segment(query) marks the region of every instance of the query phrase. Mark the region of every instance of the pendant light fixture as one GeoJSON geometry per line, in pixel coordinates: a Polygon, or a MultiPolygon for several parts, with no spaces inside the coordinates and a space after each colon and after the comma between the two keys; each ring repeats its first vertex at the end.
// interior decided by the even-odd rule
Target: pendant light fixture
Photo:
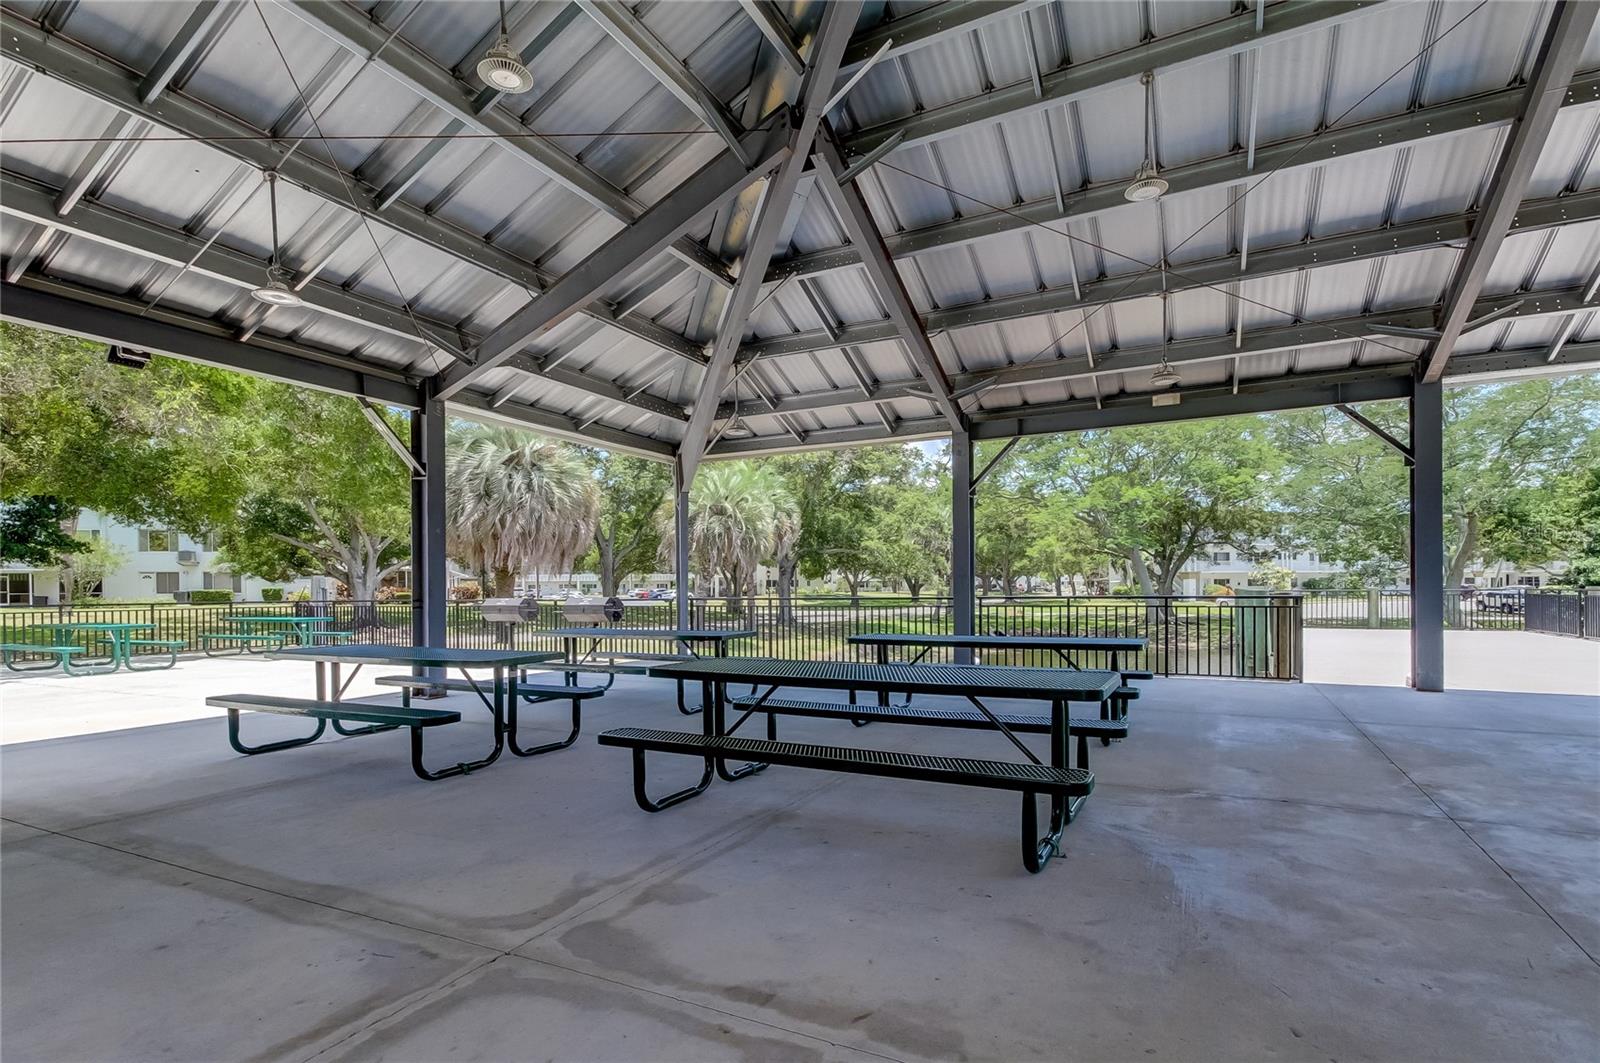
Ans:
{"type": "Polygon", "coordinates": [[[500,35],[476,65],[477,76],[490,88],[509,94],[522,94],[530,90],[533,84],[533,76],[518,54],[511,48],[507,26],[504,0],[500,0],[500,35]]]}
{"type": "Polygon", "coordinates": [[[1164,289],[1160,294],[1162,310],[1162,354],[1160,363],[1151,376],[1151,383],[1162,390],[1177,386],[1181,381],[1179,374],[1170,364],[1167,357],[1168,341],[1168,319],[1167,310],[1169,295],[1164,289]]]}
{"type": "Polygon", "coordinates": [[[1158,175],[1155,158],[1156,154],[1153,129],[1153,72],[1145,71],[1139,79],[1144,88],[1144,159],[1135,178],[1124,191],[1124,198],[1131,202],[1142,202],[1161,197],[1168,189],[1168,182],[1158,175]]]}
{"type": "Polygon", "coordinates": [[[737,439],[751,438],[755,433],[740,420],[739,407],[739,392],[738,377],[733,379],[733,411],[732,416],[719,435],[720,438],[737,439]]]}
{"type": "Polygon", "coordinates": [[[302,305],[302,300],[298,293],[291,289],[286,280],[286,273],[281,266],[279,256],[279,242],[276,191],[276,171],[265,171],[264,178],[268,185],[271,216],[272,251],[267,270],[267,283],[250,291],[252,299],[272,307],[296,307],[302,305]]]}

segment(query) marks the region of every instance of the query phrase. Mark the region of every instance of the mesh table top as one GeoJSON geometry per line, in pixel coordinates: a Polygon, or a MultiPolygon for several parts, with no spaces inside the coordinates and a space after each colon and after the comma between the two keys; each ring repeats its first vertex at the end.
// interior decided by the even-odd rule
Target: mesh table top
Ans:
{"type": "Polygon", "coordinates": [[[653,629],[614,627],[563,627],[539,633],[556,637],[582,639],[648,639],[693,642],[713,642],[755,637],[757,631],[746,629],[716,630],[712,629],[653,629]]]}
{"type": "Polygon", "coordinates": [[[1121,686],[1121,676],[1116,672],[1062,669],[908,664],[869,664],[829,661],[806,661],[766,658],[724,657],[666,663],[649,669],[651,677],[771,685],[916,693],[1094,701],[1105,701],[1121,686]]]}
{"type": "Polygon", "coordinates": [[[308,646],[273,651],[263,655],[270,659],[319,661],[339,663],[412,665],[466,668],[513,667],[559,661],[563,655],[549,651],[436,647],[402,647],[373,644],[347,644],[334,646],[308,646]]]}
{"type": "Polygon", "coordinates": [[[1148,641],[1141,637],[1096,636],[966,635],[874,633],[850,635],[847,641],[853,644],[1025,650],[1034,649],[1144,651],[1148,641]]]}

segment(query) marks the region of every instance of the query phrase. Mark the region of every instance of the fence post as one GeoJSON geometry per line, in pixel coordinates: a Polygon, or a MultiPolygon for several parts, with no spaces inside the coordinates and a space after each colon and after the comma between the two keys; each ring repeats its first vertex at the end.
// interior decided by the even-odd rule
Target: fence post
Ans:
{"type": "Polygon", "coordinates": [[[1372,629],[1378,629],[1382,627],[1382,591],[1378,588],[1367,588],[1366,593],[1367,603],[1367,628],[1372,629]]]}

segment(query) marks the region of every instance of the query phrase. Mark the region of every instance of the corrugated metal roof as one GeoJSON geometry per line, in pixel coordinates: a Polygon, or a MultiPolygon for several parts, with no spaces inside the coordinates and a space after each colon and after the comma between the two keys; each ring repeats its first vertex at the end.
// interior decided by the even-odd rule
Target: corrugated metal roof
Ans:
{"type": "MultiPolygon", "coordinates": [[[[1150,366],[1119,367],[1121,353],[1211,341],[1204,356],[1180,365],[1185,387],[1404,363],[1426,344],[1318,323],[1436,306],[1450,282],[1505,135],[1506,90],[1530,74],[1548,7],[1497,1],[1483,7],[1394,1],[1153,71],[1155,159],[1175,187],[1159,201],[1125,205],[1116,196],[1144,159],[1145,92],[1132,76],[901,147],[858,181],[880,231],[921,245],[896,263],[918,313],[975,312],[981,322],[947,329],[933,343],[953,377],[1049,366],[967,399],[968,407],[992,412],[1150,391],[1150,366]],[[1448,105],[1470,96],[1492,117],[1397,126],[1330,155],[1318,144],[1354,124],[1448,105]],[[1352,254],[1340,237],[1435,221],[1450,232],[1427,247],[1426,234],[1352,254]],[[1231,357],[1230,337],[1297,325],[1309,345],[1231,357]],[[1245,173],[1252,129],[1264,162],[1245,173]],[[1170,299],[1154,297],[1163,262],[1170,299]]],[[[42,250],[33,220],[0,217],[0,243],[21,284],[33,276],[108,291],[345,355],[426,376],[451,361],[407,333],[408,317],[467,348],[511,316],[533,294],[504,271],[509,254],[549,281],[569,271],[724,148],[700,118],[588,17],[563,16],[561,4],[511,3],[508,19],[516,48],[561,20],[565,26],[533,61],[534,90],[488,103],[497,122],[524,122],[527,137],[485,138],[430,94],[430,77],[470,98],[476,54],[498,29],[495,2],[410,4],[374,58],[290,8],[238,6],[212,28],[166,89],[275,137],[278,148],[336,164],[353,191],[380,191],[485,249],[463,257],[382,217],[362,221],[343,198],[280,181],[278,218],[285,265],[363,302],[338,315],[312,306],[260,316],[244,277],[176,270],[68,212],[42,250]],[[618,207],[605,207],[537,160],[550,148],[567,155],[618,207]],[[362,324],[361,307],[388,311],[387,324],[362,324]]],[[[123,109],[76,85],[68,62],[36,72],[8,59],[0,76],[5,172],[60,190],[107,154],[86,185],[86,202],[266,264],[272,229],[258,167],[235,145],[184,140],[182,129],[117,123],[123,109]],[[144,139],[104,151],[106,131],[144,139]]],[[[684,429],[659,403],[687,410],[700,397],[699,320],[716,320],[724,285],[668,256],[615,275],[599,318],[575,316],[525,346],[562,379],[499,367],[471,385],[555,415],[554,427],[601,425],[671,445],[684,429]]],[[[1137,4],[1034,3],[873,66],[836,115],[842,137],[957,106],[978,110],[999,91],[1153,42],[1181,41],[1241,15],[1230,2],[1137,4]]],[[[885,300],[858,265],[843,264],[768,287],[745,332],[757,340],[804,336],[803,351],[759,359],[722,398],[737,397],[756,436],[789,441],[813,429],[922,424],[938,415],[931,402],[891,390],[872,402],[829,402],[827,395],[919,383],[902,343],[850,334],[886,320],[885,300]],[[797,395],[809,409],[779,416],[758,408],[797,395]]],[[[719,102],[736,113],[761,68],[762,36],[734,2],[643,3],[630,10],[719,102]]],[[[64,52],[112,64],[134,82],[159,61],[195,11],[191,3],[85,0],[53,31],[64,52]]],[[[1490,271],[1485,294],[1547,293],[1583,284],[1600,260],[1600,210],[1584,201],[1562,225],[1511,234],[1490,271]]],[[[1600,189],[1600,101],[1591,93],[1566,105],[1533,173],[1529,201],[1600,189]]],[[[845,233],[823,195],[807,194],[778,257],[795,258],[844,246],[845,233]]],[[[1548,345],[1561,321],[1528,303],[1517,321],[1467,334],[1462,352],[1548,345]]],[[[3,0],[4,18],[32,23],[47,6],[3,0]]],[[[873,5],[890,21],[916,14],[926,3],[873,5]]],[[[1582,69],[1600,68],[1600,33],[1590,37],[1582,69]]],[[[702,217],[690,236],[720,242],[720,228],[702,217]]],[[[1600,322],[1589,318],[1579,336],[1600,337],[1600,322]]],[[[365,19],[392,6],[360,4],[365,19]]]]}

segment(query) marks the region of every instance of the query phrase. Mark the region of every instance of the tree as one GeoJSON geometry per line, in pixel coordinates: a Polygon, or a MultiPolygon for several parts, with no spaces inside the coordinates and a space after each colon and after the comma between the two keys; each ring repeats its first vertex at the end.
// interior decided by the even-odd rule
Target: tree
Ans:
{"type": "Polygon", "coordinates": [[[980,490],[975,506],[975,556],[977,573],[986,590],[992,582],[1006,599],[1011,599],[1016,594],[1016,582],[1026,558],[1034,547],[1039,528],[1037,520],[1037,498],[1026,492],[990,488],[980,490]]]}
{"type": "MultiPolygon", "coordinates": [[[[409,562],[410,496],[408,472],[351,399],[274,383],[259,383],[260,393],[248,418],[242,418],[231,428],[230,451],[249,471],[247,495],[222,530],[223,559],[233,570],[277,581],[310,574],[326,574],[342,581],[355,601],[371,601],[383,579],[409,562]]],[[[399,416],[382,411],[396,431],[404,434],[407,425],[399,416]]],[[[358,624],[372,621],[359,615],[358,624]]]]}
{"type": "Polygon", "coordinates": [[[630,576],[648,571],[660,553],[661,531],[657,513],[673,486],[670,466],[624,455],[594,452],[594,473],[599,489],[600,508],[593,532],[594,556],[602,591],[607,596],[617,595],[619,588],[630,576]]]}
{"type": "MultiPolygon", "coordinates": [[[[754,577],[757,564],[772,556],[777,536],[779,509],[793,510],[796,504],[772,470],[746,462],[718,462],[703,466],[690,493],[689,518],[689,555],[691,567],[710,587],[714,585],[726,599],[730,612],[739,610],[739,596],[754,593],[754,577]]],[[[669,557],[674,550],[673,507],[663,505],[657,516],[662,535],[662,554],[669,557]]]]}
{"type": "MultiPolygon", "coordinates": [[[[1477,560],[1500,559],[1541,565],[1576,548],[1581,535],[1577,510],[1562,504],[1563,485],[1580,482],[1572,478],[1600,463],[1600,380],[1582,376],[1448,389],[1445,393],[1444,455],[1446,586],[1460,586],[1468,565],[1477,560]]],[[[1330,409],[1275,417],[1271,428],[1275,439],[1289,459],[1281,492],[1293,537],[1316,548],[1325,558],[1349,565],[1398,569],[1408,552],[1408,490],[1405,463],[1392,449],[1330,409]]],[[[1407,432],[1403,403],[1364,406],[1363,412],[1402,439],[1407,432]]]]}
{"type": "Polygon", "coordinates": [[[528,571],[565,571],[593,539],[599,512],[599,488],[581,456],[571,447],[503,426],[457,425],[448,442],[446,461],[447,488],[446,519],[450,552],[475,570],[492,575],[493,595],[504,597],[515,593],[515,577],[528,571]]]}
{"type": "Polygon", "coordinates": [[[63,563],[63,555],[80,553],[88,548],[85,542],[67,533],[64,528],[77,520],[78,509],[66,505],[61,499],[47,495],[25,495],[0,502],[0,561],[36,567],[47,567],[63,563]]]}
{"type": "MultiPolygon", "coordinates": [[[[871,529],[885,506],[880,492],[888,485],[904,483],[918,475],[918,460],[914,452],[898,445],[820,451],[772,458],[765,463],[783,480],[796,505],[801,527],[795,548],[797,573],[815,580],[836,571],[844,578],[854,600],[874,565],[866,547],[871,529]]],[[[780,597],[789,593],[780,573],[780,597]]]]}
{"type": "Polygon", "coordinates": [[[1024,562],[1035,572],[1051,582],[1055,596],[1062,596],[1064,580],[1070,586],[1073,578],[1086,575],[1104,553],[1088,525],[1078,517],[1076,499],[1067,495],[1058,495],[1045,500],[1040,510],[1033,544],[1024,562]]]}
{"type": "Polygon", "coordinates": [[[73,561],[69,574],[70,581],[68,588],[71,601],[77,601],[89,597],[108,575],[127,562],[129,555],[126,551],[111,544],[101,536],[90,540],[80,540],[83,549],[73,553],[73,561]]]}
{"type": "Polygon", "coordinates": [[[884,505],[867,538],[867,553],[873,575],[902,584],[913,600],[918,600],[927,585],[947,581],[951,545],[948,485],[940,493],[936,479],[933,484],[921,481],[886,486],[882,492],[884,505]]]}
{"type": "Polygon", "coordinates": [[[1203,545],[1229,542],[1247,549],[1276,524],[1269,508],[1269,490],[1279,459],[1262,423],[1256,418],[1229,418],[1091,431],[1021,443],[1014,453],[1023,465],[1016,475],[1037,496],[1076,494],[1080,516],[1111,556],[1126,560],[1145,595],[1172,593],[1179,572],[1203,545]]]}
{"type": "MultiPolygon", "coordinates": [[[[235,423],[251,416],[262,383],[251,377],[158,356],[140,371],[109,365],[103,344],[8,323],[0,323],[0,375],[7,383],[0,395],[0,466],[6,470],[0,496],[7,500],[53,498],[62,512],[61,535],[72,536],[81,509],[93,509],[129,524],[174,527],[194,535],[230,521],[247,488],[248,464],[226,441],[235,423]]],[[[62,552],[65,585],[72,587],[72,550],[62,552]]]]}

